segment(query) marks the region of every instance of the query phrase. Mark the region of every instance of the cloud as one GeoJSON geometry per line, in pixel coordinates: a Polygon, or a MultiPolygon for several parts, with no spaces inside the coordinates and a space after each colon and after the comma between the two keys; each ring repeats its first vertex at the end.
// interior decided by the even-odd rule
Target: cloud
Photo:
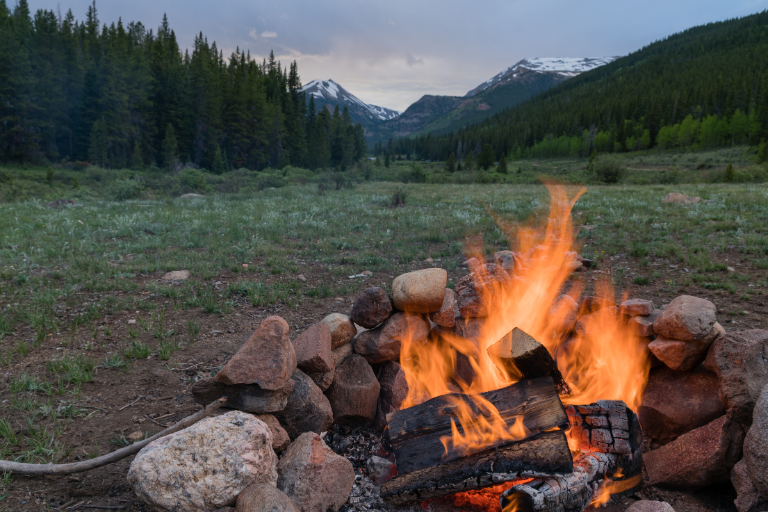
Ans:
{"type": "Polygon", "coordinates": [[[409,51],[406,56],[406,65],[410,68],[416,65],[422,66],[425,64],[424,63],[423,59],[418,58],[420,59],[415,58],[409,51]]]}
{"type": "Polygon", "coordinates": [[[261,37],[266,38],[273,38],[277,37],[277,33],[273,31],[266,31],[261,33],[261,37]]]}
{"type": "Polygon", "coordinates": [[[248,33],[250,37],[254,39],[258,39],[258,34],[255,28],[252,28],[248,33]]]}

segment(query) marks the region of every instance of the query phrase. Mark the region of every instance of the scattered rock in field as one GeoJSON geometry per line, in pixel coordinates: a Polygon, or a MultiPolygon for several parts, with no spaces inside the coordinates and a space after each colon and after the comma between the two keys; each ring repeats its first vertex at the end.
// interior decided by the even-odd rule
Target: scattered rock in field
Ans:
{"type": "Polygon", "coordinates": [[[431,313],[440,310],[443,304],[447,281],[447,271],[440,268],[430,268],[403,274],[395,278],[392,284],[392,298],[395,308],[402,311],[417,313],[431,313]]]}
{"type": "Polygon", "coordinates": [[[682,488],[698,489],[711,484],[726,476],[740,458],[744,435],[743,426],[723,416],[706,425],[682,435],[670,443],[643,455],[643,459],[650,484],[682,488]]]}
{"type": "Polygon", "coordinates": [[[458,306],[462,317],[467,318],[488,316],[489,312],[488,305],[497,303],[505,289],[511,281],[509,275],[499,266],[495,264],[486,264],[477,267],[472,273],[460,279],[455,288],[458,306]]]}
{"type": "Polygon", "coordinates": [[[625,315],[636,316],[638,315],[645,316],[651,315],[655,309],[654,303],[652,301],[644,299],[630,299],[621,303],[620,307],[621,309],[621,313],[625,315]]]}
{"type": "Polygon", "coordinates": [[[759,494],[753,483],[747,467],[746,463],[742,458],[734,467],[731,471],[730,478],[733,486],[737,493],[737,497],[734,503],[739,512],[758,512],[768,508],[768,499],[762,498],[759,494]]]}
{"type": "Polygon", "coordinates": [[[665,502],[645,500],[640,500],[631,505],[625,512],[676,512],[669,503],[665,502]]]}
{"type": "Polygon", "coordinates": [[[559,333],[568,333],[573,331],[577,320],[578,308],[578,304],[570,295],[561,295],[555,303],[550,309],[550,323],[555,326],[555,330],[559,333]]]}
{"type": "Polygon", "coordinates": [[[137,323],[135,319],[128,319],[127,323],[130,325],[135,325],[137,323]]]}
{"type": "Polygon", "coordinates": [[[332,355],[334,363],[334,368],[338,366],[342,360],[353,353],[354,353],[354,341],[351,341],[332,350],[332,355]]]}
{"type": "Polygon", "coordinates": [[[360,275],[367,277],[372,275],[372,272],[368,270],[362,271],[360,275]]]}
{"type": "Polygon", "coordinates": [[[655,331],[653,326],[655,321],[661,314],[663,310],[657,309],[647,316],[635,316],[629,319],[628,326],[638,337],[650,337],[655,335],[655,331]]]}
{"type": "Polygon", "coordinates": [[[581,270],[584,266],[582,262],[580,261],[575,260],[573,261],[569,261],[564,264],[564,267],[570,272],[575,272],[581,270]]]}
{"type": "Polygon", "coordinates": [[[143,431],[139,430],[132,433],[127,436],[127,439],[133,442],[139,441],[143,439],[144,439],[145,434],[143,431]]]}
{"type": "Polygon", "coordinates": [[[766,385],[759,396],[753,414],[753,420],[746,437],[744,445],[744,459],[753,483],[761,496],[768,498],[768,385],[766,385]]]}
{"type": "Polygon", "coordinates": [[[191,275],[190,271],[186,270],[182,270],[178,271],[174,271],[166,273],[161,279],[171,281],[182,281],[188,279],[191,275]]]}
{"type": "Polygon", "coordinates": [[[431,258],[427,258],[424,260],[424,264],[425,263],[431,264],[434,263],[434,259],[430,257],[431,258]]]}
{"type": "Polygon", "coordinates": [[[728,416],[745,425],[750,425],[752,421],[752,413],[760,393],[768,382],[768,365],[765,361],[768,356],[768,330],[749,330],[740,332],[731,332],[719,337],[714,343],[714,365],[721,384],[721,399],[725,403],[728,416]]]}
{"type": "Polygon", "coordinates": [[[709,336],[716,321],[716,306],[708,300],[687,295],[683,295],[672,300],[663,310],[654,323],[654,332],[669,339],[685,341],[693,341],[702,340],[709,336]]]}
{"type": "Polygon", "coordinates": [[[478,266],[480,265],[480,261],[476,258],[472,257],[463,261],[460,266],[464,268],[468,268],[472,270],[478,266]]]}
{"type": "Polygon", "coordinates": [[[361,355],[353,354],[346,358],[336,367],[333,382],[327,393],[333,412],[334,421],[338,424],[370,426],[375,418],[380,389],[380,385],[369,363],[361,355]]]}
{"type": "Polygon", "coordinates": [[[692,197],[685,194],[673,192],[664,197],[662,201],[663,203],[684,204],[695,204],[701,202],[701,197],[696,196],[692,197]]]}
{"type": "Polygon", "coordinates": [[[366,466],[367,474],[372,481],[379,485],[393,478],[397,475],[396,465],[387,459],[377,456],[373,456],[367,461],[366,466]]]}
{"type": "Polygon", "coordinates": [[[205,196],[200,194],[192,193],[188,193],[182,195],[177,198],[180,199],[192,199],[205,198],[205,196]]]}
{"type": "Polygon", "coordinates": [[[309,327],[292,342],[296,353],[297,365],[301,370],[307,373],[324,373],[333,370],[333,359],[331,353],[331,332],[327,324],[321,321],[309,327]]]}
{"type": "Polygon", "coordinates": [[[287,448],[290,443],[290,438],[275,416],[271,414],[259,414],[255,416],[268,426],[272,434],[272,446],[274,451],[278,454],[287,448]]]}
{"type": "Polygon", "coordinates": [[[300,512],[288,496],[274,486],[265,484],[254,484],[249,486],[238,495],[236,503],[236,512],[300,512]]]}
{"type": "Polygon", "coordinates": [[[707,337],[701,340],[689,341],[672,340],[660,335],[648,345],[649,350],[661,361],[671,369],[679,371],[687,371],[693,369],[705,360],[708,349],[716,338],[721,334],[725,332],[718,322],[707,337]]]}
{"type": "Polygon", "coordinates": [[[233,411],[220,416],[207,418],[183,430],[156,440],[143,448],[132,462],[128,474],[128,480],[139,498],[156,510],[202,512],[233,504],[238,494],[248,486],[255,483],[276,484],[278,475],[276,470],[277,458],[272,448],[272,435],[268,426],[252,415],[238,411],[233,411]]]}
{"type": "Polygon", "coordinates": [[[320,389],[324,392],[329,388],[333,381],[335,371],[333,369],[329,371],[324,373],[309,373],[307,374],[320,389]]]}
{"type": "Polygon", "coordinates": [[[496,264],[506,271],[509,272],[514,269],[514,252],[507,250],[499,251],[494,254],[496,264]]]}
{"type": "Polygon", "coordinates": [[[372,287],[364,290],[357,298],[353,304],[349,317],[351,321],[359,325],[368,329],[372,328],[384,321],[392,314],[393,306],[391,299],[385,291],[379,287],[372,287]]]}
{"type": "Polygon", "coordinates": [[[325,512],[338,510],[349,498],[355,478],[355,473],[351,462],[333,452],[317,433],[307,432],[300,436],[291,444],[278,464],[278,475],[277,488],[287,495],[302,512],[325,512]]]}
{"type": "Polygon", "coordinates": [[[295,350],[288,336],[289,326],[285,320],[277,316],[270,316],[264,320],[247,342],[242,346],[216,376],[216,381],[225,384],[258,384],[262,389],[276,390],[284,387],[297,367],[297,360],[295,350]]]}
{"type": "Polygon", "coordinates": [[[191,389],[195,403],[206,405],[226,395],[227,401],[225,407],[258,414],[277,412],[284,409],[295,384],[293,380],[288,380],[284,386],[277,390],[266,390],[255,384],[228,385],[217,382],[212,378],[206,378],[195,383],[191,389]]]}
{"type": "Polygon", "coordinates": [[[637,412],[644,436],[664,445],[672,441],[681,435],[707,424],[725,414],[725,408],[719,398],[719,381],[716,374],[699,367],[690,372],[679,372],[663,367],[651,371],[648,383],[643,393],[642,400],[637,412]]]}
{"type": "Polygon", "coordinates": [[[430,313],[429,317],[435,324],[449,328],[454,326],[455,320],[455,313],[456,305],[455,292],[451,289],[446,288],[442,305],[438,311],[430,313]]]}
{"type": "Polygon", "coordinates": [[[726,271],[729,273],[734,273],[736,272],[735,268],[729,266],[729,267],[726,268],[726,271]]]}
{"type": "Polygon", "coordinates": [[[382,433],[387,425],[386,420],[386,415],[399,410],[408,393],[409,388],[404,371],[398,362],[389,361],[379,365],[377,377],[380,384],[380,390],[374,424],[376,431],[382,433]]]}
{"type": "Polygon", "coordinates": [[[298,368],[291,377],[296,383],[285,408],[274,414],[288,433],[291,439],[295,439],[304,432],[325,432],[333,422],[333,414],[331,406],[327,398],[316,384],[298,368]]]}
{"type": "Polygon", "coordinates": [[[402,312],[397,312],[389,318],[379,327],[359,334],[356,338],[354,348],[355,352],[363,356],[369,363],[374,364],[382,363],[386,361],[399,361],[402,340],[408,340],[415,344],[423,343],[429,335],[429,323],[420,315],[402,312]]]}
{"type": "Polygon", "coordinates": [[[297,277],[298,280],[302,282],[307,282],[307,278],[302,274],[298,274],[297,277]]]}
{"type": "Polygon", "coordinates": [[[358,332],[348,316],[338,313],[331,313],[321,321],[327,325],[331,333],[331,348],[334,349],[346,344],[350,342],[358,332]]]}

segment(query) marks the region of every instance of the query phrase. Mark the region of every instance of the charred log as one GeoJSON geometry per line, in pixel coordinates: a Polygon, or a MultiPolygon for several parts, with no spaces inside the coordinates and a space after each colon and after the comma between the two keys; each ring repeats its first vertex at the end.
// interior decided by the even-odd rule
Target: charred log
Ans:
{"type": "Polygon", "coordinates": [[[564,432],[560,430],[542,433],[538,437],[498,447],[438,465],[416,470],[399,476],[381,485],[381,497],[390,504],[400,504],[415,500],[429,499],[500,484],[535,474],[570,473],[573,469],[573,463],[564,432]]]}
{"type": "MultiPolygon", "coordinates": [[[[456,419],[456,401],[462,401],[474,410],[476,416],[486,415],[486,411],[480,410],[470,396],[461,394],[450,394],[434,398],[416,406],[391,413],[387,415],[389,442],[396,459],[399,475],[449,462],[468,454],[455,450],[447,450],[440,437],[451,436],[451,428],[456,419]]],[[[481,393],[480,396],[494,406],[507,427],[511,427],[519,416],[523,416],[523,424],[530,438],[554,428],[568,428],[569,421],[550,376],[537,379],[524,380],[501,389],[481,393]]],[[[500,440],[496,444],[484,445],[483,450],[509,444],[509,440],[500,440]]]]}
{"type": "Polygon", "coordinates": [[[565,381],[554,360],[546,348],[533,337],[516,327],[500,341],[488,348],[488,354],[498,367],[512,377],[529,379],[548,376],[552,377],[560,394],[567,395],[572,392],[565,381]]]}
{"type": "MultiPolygon", "coordinates": [[[[521,415],[527,437],[513,441],[501,439],[470,452],[444,445],[440,438],[450,437],[458,399],[472,408],[476,416],[486,415],[487,411],[478,408],[472,398],[461,394],[444,395],[410,408],[388,414],[388,446],[395,456],[399,476],[382,485],[381,496],[390,503],[402,503],[413,500],[432,498],[518,479],[521,472],[541,474],[568,473],[572,471],[572,458],[564,432],[560,429],[569,427],[568,419],[550,376],[537,379],[525,380],[504,388],[480,394],[495,407],[499,416],[509,428],[521,415]]],[[[456,426],[463,433],[461,425],[456,426]]]]}

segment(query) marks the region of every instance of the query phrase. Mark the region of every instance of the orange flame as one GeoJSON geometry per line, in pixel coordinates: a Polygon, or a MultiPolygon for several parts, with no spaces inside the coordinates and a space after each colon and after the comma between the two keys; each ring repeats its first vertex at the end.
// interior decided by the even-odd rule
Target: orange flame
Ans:
{"type": "Polygon", "coordinates": [[[464,431],[459,431],[455,419],[451,419],[451,435],[439,438],[445,447],[445,455],[452,453],[463,456],[491,447],[498,442],[509,441],[518,441],[526,438],[529,433],[523,424],[523,419],[522,415],[515,416],[512,423],[509,427],[495,407],[486,399],[480,395],[469,395],[470,403],[456,396],[448,396],[447,400],[452,406],[449,413],[455,415],[464,431]]]}
{"type": "Polygon", "coordinates": [[[600,487],[597,495],[592,500],[590,504],[596,508],[606,503],[610,500],[612,495],[620,493],[633,488],[638,485],[639,485],[642,479],[642,475],[636,475],[625,480],[606,480],[600,487]]]}
{"type": "MultiPolygon", "coordinates": [[[[566,338],[574,317],[576,305],[584,287],[579,280],[568,281],[577,265],[575,258],[578,250],[571,218],[572,207],[586,189],[578,190],[571,200],[565,187],[547,184],[551,198],[549,213],[543,226],[507,226],[496,217],[496,222],[507,236],[516,253],[514,269],[508,282],[478,280],[475,284],[487,307],[487,317],[465,320],[465,330],[476,329],[476,333],[466,339],[448,330],[424,343],[414,343],[407,337],[402,342],[400,362],[409,385],[409,393],[401,407],[411,407],[434,397],[456,392],[474,395],[506,386],[519,379],[496,367],[486,350],[518,326],[546,346],[574,394],[562,398],[565,404],[585,404],[601,399],[622,399],[632,410],[637,410],[650,368],[647,350],[626,325],[616,308],[603,308],[588,316],[586,310],[580,311],[577,334],[566,338]],[[564,293],[576,300],[558,300],[564,293]]],[[[475,450],[480,442],[490,444],[501,439],[517,440],[525,437],[521,419],[516,420],[513,431],[497,422],[493,406],[473,398],[473,403],[486,413],[480,415],[469,406],[457,404],[457,418],[460,429],[454,422],[451,440],[443,443],[456,449],[463,445],[467,451],[475,450]]],[[[597,296],[606,301],[614,301],[614,290],[607,278],[596,284],[597,296]]]]}

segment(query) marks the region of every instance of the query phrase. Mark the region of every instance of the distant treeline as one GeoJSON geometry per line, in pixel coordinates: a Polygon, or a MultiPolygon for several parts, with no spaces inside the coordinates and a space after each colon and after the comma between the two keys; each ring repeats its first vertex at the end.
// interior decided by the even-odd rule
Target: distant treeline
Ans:
{"type": "Polygon", "coordinates": [[[260,64],[239,48],[227,61],[221,52],[200,33],[195,39],[193,50],[182,53],[165,16],[156,33],[137,22],[100,25],[95,3],[88,8],[85,21],[77,22],[70,9],[63,18],[52,11],[39,10],[32,17],[27,0],[22,0],[10,11],[5,0],[0,0],[0,162],[41,163],[56,161],[86,161],[105,167],[177,167],[187,161],[219,173],[232,168],[258,169],[290,165],[312,168],[345,167],[363,158],[366,148],[363,127],[353,124],[348,112],[322,110],[316,113],[312,101],[307,105],[295,62],[284,69],[272,54],[260,64]]]}
{"type": "Polygon", "coordinates": [[[592,152],[624,152],[647,148],[696,147],[714,147],[746,143],[755,146],[768,137],[768,10],[748,17],[696,27],[657,42],[612,63],[582,74],[530,100],[510,108],[482,122],[444,136],[425,136],[396,140],[386,148],[394,154],[415,154],[424,159],[446,160],[452,152],[460,160],[469,150],[477,155],[486,144],[491,144],[497,157],[575,155],[589,156],[592,152]]]}

